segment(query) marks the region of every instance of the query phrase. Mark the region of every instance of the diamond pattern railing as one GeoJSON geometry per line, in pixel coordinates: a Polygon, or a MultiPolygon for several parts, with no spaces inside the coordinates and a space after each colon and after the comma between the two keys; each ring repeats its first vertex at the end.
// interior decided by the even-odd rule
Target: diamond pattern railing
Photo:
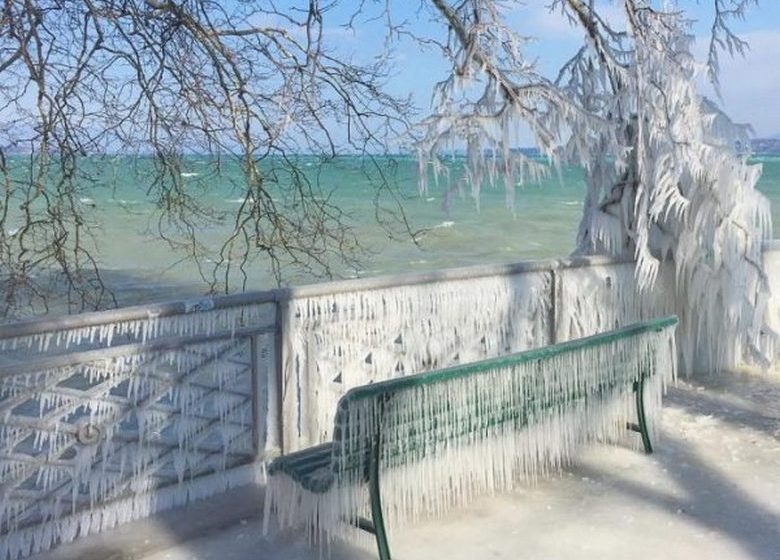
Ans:
{"type": "Polygon", "coordinates": [[[202,495],[223,490],[238,467],[251,464],[264,454],[267,440],[268,376],[273,376],[276,341],[275,313],[270,309],[216,310],[211,318],[179,316],[152,319],[158,324],[129,328],[120,322],[70,336],[5,339],[5,362],[0,364],[0,559],[19,557],[90,532],[94,532],[186,500],[193,492],[202,495]],[[35,358],[26,360],[14,359],[25,352],[35,358]]]}

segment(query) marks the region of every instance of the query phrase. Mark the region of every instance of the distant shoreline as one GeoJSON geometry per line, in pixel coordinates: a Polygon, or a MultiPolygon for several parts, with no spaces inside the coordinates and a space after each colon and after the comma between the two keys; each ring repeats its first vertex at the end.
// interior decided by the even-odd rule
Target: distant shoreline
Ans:
{"type": "Polygon", "coordinates": [[[751,142],[751,148],[754,156],[780,156],[780,138],[774,137],[770,138],[763,138],[753,139],[751,142]]]}
{"type": "MultiPolygon", "coordinates": [[[[768,156],[780,156],[780,135],[768,137],[751,139],[751,155],[759,157],[768,156]]],[[[328,160],[337,159],[341,157],[376,157],[392,159],[394,158],[403,159],[415,158],[416,154],[412,152],[399,152],[389,153],[342,153],[334,157],[330,156],[324,158],[328,160]]],[[[87,154],[87,157],[127,157],[150,158],[155,156],[151,153],[111,152],[87,154]]],[[[0,148],[8,157],[27,157],[33,154],[28,150],[19,148],[15,146],[5,146],[0,148]]],[[[531,158],[541,158],[545,157],[537,147],[520,147],[509,150],[514,153],[519,153],[531,158]]],[[[220,156],[227,156],[232,155],[227,152],[215,154],[188,152],[186,151],[181,155],[186,158],[196,158],[220,156]]],[[[291,157],[302,158],[323,158],[321,154],[305,153],[290,154],[291,157]]],[[[465,158],[466,153],[457,150],[448,157],[465,158]]],[[[487,150],[486,155],[491,154],[487,150]]]]}

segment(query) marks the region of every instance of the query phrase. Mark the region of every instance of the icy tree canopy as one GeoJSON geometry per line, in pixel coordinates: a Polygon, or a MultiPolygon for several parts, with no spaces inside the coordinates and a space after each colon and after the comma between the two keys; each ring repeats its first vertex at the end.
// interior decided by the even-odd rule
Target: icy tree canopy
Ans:
{"type": "Polygon", "coordinates": [[[728,15],[741,15],[748,1],[717,2],[708,65],[697,63],[692,54],[691,23],[676,4],[637,0],[619,0],[608,5],[620,8],[621,20],[604,18],[605,4],[575,0],[555,0],[550,7],[583,33],[583,46],[563,67],[555,82],[540,75],[525,52],[526,41],[507,23],[510,10],[523,10],[519,5],[488,0],[431,1],[448,26],[453,71],[436,88],[433,110],[420,146],[422,169],[431,161],[437,170],[441,151],[446,146],[465,145],[467,166],[464,178],[476,196],[487,177],[503,176],[510,203],[515,184],[529,172],[538,173],[540,163],[513,149],[519,130],[529,126],[539,147],[553,164],[570,163],[584,167],[587,192],[575,253],[633,257],[639,291],[652,291],[663,269],[671,268],[676,313],[680,316],[679,346],[685,372],[733,366],[743,359],[766,365],[773,352],[774,332],[764,324],[768,287],[762,261],[762,244],[772,233],[768,201],[754,189],[762,168],[747,163],[747,154],[737,152],[736,146],[748,146],[749,127],[733,123],[714,103],[697,93],[696,78],[703,74],[717,75],[718,50],[741,51],[745,45],[728,29],[728,15]]]}

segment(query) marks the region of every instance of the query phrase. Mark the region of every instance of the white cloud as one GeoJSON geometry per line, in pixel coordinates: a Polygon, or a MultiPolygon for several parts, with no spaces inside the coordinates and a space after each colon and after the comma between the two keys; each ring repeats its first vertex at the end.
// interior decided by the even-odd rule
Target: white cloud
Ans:
{"type": "MultiPolygon", "coordinates": [[[[548,7],[551,2],[536,0],[514,10],[510,22],[517,26],[523,33],[537,37],[544,40],[581,42],[583,32],[581,28],[570,23],[567,16],[563,14],[559,8],[551,11],[548,7]]],[[[599,0],[598,11],[607,22],[617,28],[623,27],[624,15],[622,8],[616,3],[606,0],[599,0]]]]}
{"type": "MultiPolygon", "coordinates": [[[[722,53],[720,59],[721,72],[720,77],[722,99],[720,103],[726,111],[735,121],[752,123],[758,136],[765,136],[780,133],[780,62],[777,58],[780,54],[780,31],[767,30],[744,33],[741,37],[749,42],[751,48],[744,57],[738,55],[733,58],[726,53],[722,53]]],[[[696,52],[700,57],[706,52],[707,38],[698,38],[696,52]]]]}
{"type": "Polygon", "coordinates": [[[513,10],[508,19],[509,24],[523,35],[534,37],[544,41],[549,40],[578,42],[582,36],[582,32],[570,24],[566,16],[558,10],[550,11],[547,7],[548,2],[534,2],[529,5],[524,5],[513,10]]]}

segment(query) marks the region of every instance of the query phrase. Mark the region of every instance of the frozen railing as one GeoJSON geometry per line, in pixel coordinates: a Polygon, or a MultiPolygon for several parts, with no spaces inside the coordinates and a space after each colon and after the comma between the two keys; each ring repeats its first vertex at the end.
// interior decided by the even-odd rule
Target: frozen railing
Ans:
{"type": "Polygon", "coordinates": [[[635,294],[632,262],[596,257],[443,270],[429,273],[356,280],[136,307],[0,326],[0,559],[22,556],[74,538],[260,477],[264,458],[327,440],[337,399],[351,387],[399,375],[468,362],[587,335],[664,312],[663,299],[650,301],[635,294]]]}
{"type": "Polygon", "coordinates": [[[268,388],[274,386],[278,330],[276,326],[276,291],[262,294],[187,301],[0,326],[0,558],[17,558],[175,505],[255,479],[254,467],[267,449],[278,444],[278,427],[268,420],[268,410],[279,406],[268,403],[268,388]]]}

